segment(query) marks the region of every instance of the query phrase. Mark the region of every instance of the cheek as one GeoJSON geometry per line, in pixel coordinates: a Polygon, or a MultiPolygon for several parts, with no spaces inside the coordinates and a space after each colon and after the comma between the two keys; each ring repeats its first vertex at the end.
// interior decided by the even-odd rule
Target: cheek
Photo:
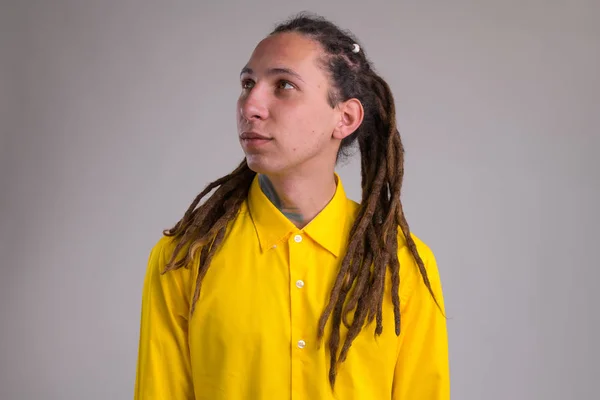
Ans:
{"type": "Polygon", "coordinates": [[[271,110],[271,117],[278,121],[277,125],[281,128],[280,133],[282,134],[281,139],[284,148],[292,154],[307,153],[313,153],[323,146],[330,136],[332,129],[331,125],[332,115],[331,117],[332,109],[327,109],[327,105],[319,104],[291,104],[283,106],[277,107],[271,110]]]}
{"type": "Polygon", "coordinates": [[[243,117],[243,110],[246,104],[247,100],[247,95],[243,93],[241,93],[238,98],[236,102],[236,115],[239,119],[243,117]]]}
{"type": "Polygon", "coordinates": [[[293,123],[299,130],[301,129],[305,134],[313,136],[322,133],[323,128],[329,117],[329,113],[324,109],[322,105],[311,104],[293,108],[289,111],[294,114],[293,123]]]}
{"type": "Polygon", "coordinates": [[[235,113],[238,120],[240,120],[241,116],[242,99],[240,98],[239,98],[236,103],[236,111],[235,113]]]}

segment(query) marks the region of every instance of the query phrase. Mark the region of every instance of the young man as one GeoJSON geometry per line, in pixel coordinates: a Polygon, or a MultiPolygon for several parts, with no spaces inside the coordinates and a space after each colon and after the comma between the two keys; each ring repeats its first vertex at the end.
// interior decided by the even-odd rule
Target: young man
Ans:
{"type": "Polygon", "coordinates": [[[212,183],[196,198],[180,221],[155,245],[150,256],[143,294],[140,341],[135,399],[160,399],[255,400],[264,399],[367,399],[440,400],[449,398],[448,350],[442,291],[435,259],[430,249],[410,232],[399,200],[403,174],[403,149],[396,125],[393,97],[386,82],[374,72],[357,40],[323,18],[301,15],[281,25],[258,45],[241,73],[241,92],[237,109],[239,138],[246,157],[234,172],[212,183]],[[357,140],[362,160],[362,201],[360,205],[346,198],[341,180],[333,170],[340,155],[357,140]],[[200,206],[200,200],[214,189],[214,193],[200,206]]]}

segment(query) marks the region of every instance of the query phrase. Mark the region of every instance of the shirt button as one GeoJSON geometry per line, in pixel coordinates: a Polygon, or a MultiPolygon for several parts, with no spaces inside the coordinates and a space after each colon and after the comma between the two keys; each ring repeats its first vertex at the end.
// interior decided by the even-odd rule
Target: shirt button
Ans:
{"type": "Polygon", "coordinates": [[[302,242],[302,236],[300,235],[296,235],[294,238],[295,242],[298,243],[302,242]]]}
{"type": "Polygon", "coordinates": [[[297,280],[296,283],[297,288],[303,288],[304,286],[304,282],[301,280],[297,280]]]}
{"type": "Polygon", "coordinates": [[[306,342],[303,340],[299,340],[297,344],[298,348],[302,349],[306,346],[306,342]]]}
{"type": "Polygon", "coordinates": [[[272,246],[272,249],[276,249],[277,247],[276,243],[275,245],[272,246]]]}

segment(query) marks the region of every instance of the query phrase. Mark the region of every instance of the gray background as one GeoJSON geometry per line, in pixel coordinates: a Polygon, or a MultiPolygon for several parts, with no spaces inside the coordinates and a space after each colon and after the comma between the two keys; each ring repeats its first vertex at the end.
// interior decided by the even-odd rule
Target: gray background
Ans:
{"type": "MultiPolygon", "coordinates": [[[[236,139],[235,104],[239,89],[238,74],[257,42],[280,20],[303,8],[321,13],[355,32],[396,95],[400,127],[407,150],[404,202],[411,229],[432,247],[439,262],[449,317],[452,395],[456,400],[597,399],[599,315],[593,296],[598,278],[600,179],[600,1],[582,1],[347,1],[261,2],[115,1],[3,1],[0,7],[0,335],[0,399],[127,399],[132,397],[137,353],[140,297],[148,253],[163,229],[174,223],[207,182],[229,172],[243,156],[236,139]]],[[[360,198],[358,157],[339,169],[351,198],[360,198]]]]}

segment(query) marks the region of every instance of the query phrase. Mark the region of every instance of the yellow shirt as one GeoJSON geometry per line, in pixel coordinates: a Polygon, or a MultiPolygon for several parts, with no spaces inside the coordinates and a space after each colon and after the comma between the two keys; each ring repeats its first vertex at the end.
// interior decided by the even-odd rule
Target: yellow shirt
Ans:
{"type": "MultiPolygon", "coordinates": [[[[331,390],[328,379],[329,364],[328,333],[320,346],[316,341],[318,320],[329,298],[331,288],[345,251],[347,238],[358,208],[356,203],[347,198],[340,179],[333,199],[304,229],[298,229],[265,197],[256,179],[221,248],[215,255],[203,281],[201,294],[191,319],[189,313],[197,270],[183,268],[160,275],[176,246],[172,238],[163,237],[151,251],[143,291],[140,340],[135,399],[273,400],[298,399],[315,400],[340,399],[449,400],[449,373],[446,322],[427,290],[403,238],[399,233],[400,288],[402,327],[400,336],[395,335],[389,275],[383,305],[383,334],[374,338],[375,323],[366,326],[352,344],[346,360],[339,366],[335,390],[331,390]]],[[[443,309],[442,289],[434,256],[428,247],[415,237],[419,253],[425,263],[434,292],[443,309]]],[[[341,339],[345,337],[346,328],[342,324],[341,339]]]]}

